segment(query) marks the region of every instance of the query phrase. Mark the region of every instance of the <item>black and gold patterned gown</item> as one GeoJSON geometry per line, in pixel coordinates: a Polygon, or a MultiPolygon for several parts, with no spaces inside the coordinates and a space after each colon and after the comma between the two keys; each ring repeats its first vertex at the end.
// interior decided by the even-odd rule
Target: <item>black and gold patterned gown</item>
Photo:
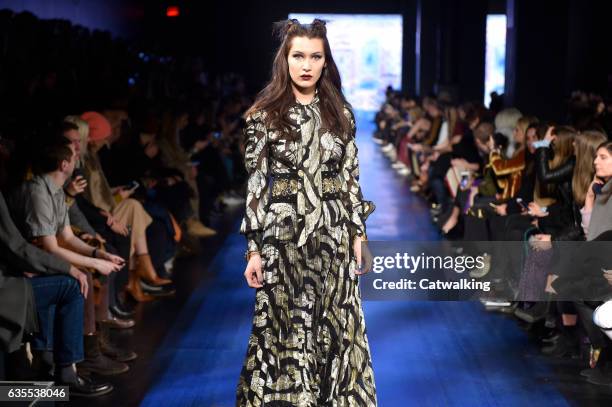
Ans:
{"type": "Polygon", "coordinates": [[[360,184],[353,112],[346,106],[345,113],[350,120],[352,129],[348,142],[321,127],[319,98],[316,94],[311,104],[305,105],[296,102],[288,113],[296,137],[292,139],[282,132],[266,128],[264,112],[248,116],[245,131],[245,164],[249,175],[245,216],[239,232],[246,235],[249,250],[259,250],[262,258],[264,284],[257,290],[252,330],[237,390],[237,406],[376,406],[375,384],[357,277],[353,272],[356,267],[352,244],[354,236],[366,232],[365,221],[374,208],[374,203],[363,200],[360,184]]]}

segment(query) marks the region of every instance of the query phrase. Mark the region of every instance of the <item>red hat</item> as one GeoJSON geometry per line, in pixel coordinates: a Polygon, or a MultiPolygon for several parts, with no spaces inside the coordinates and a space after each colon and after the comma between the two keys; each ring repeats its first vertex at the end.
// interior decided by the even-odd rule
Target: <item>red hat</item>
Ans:
{"type": "Polygon", "coordinates": [[[95,141],[104,140],[110,136],[112,131],[111,126],[108,120],[101,114],[97,112],[89,111],[91,112],[86,112],[81,115],[81,119],[87,122],[89,129],[89,141],[95,141]]]}

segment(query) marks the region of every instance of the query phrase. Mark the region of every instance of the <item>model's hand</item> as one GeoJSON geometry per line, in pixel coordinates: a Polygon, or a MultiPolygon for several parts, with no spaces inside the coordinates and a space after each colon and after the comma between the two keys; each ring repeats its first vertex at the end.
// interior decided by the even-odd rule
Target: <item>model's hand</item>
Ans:
{"type": "Polygon", "coordinates": [[[262,262],[261,258],[259,254],[253,254],[250,258],[245,270],[244,275],[250,288],[259,288],[263,287],[263,283],[262,262]]]}
{"type": "Polygon", "coordinates": [[[353,247],[356,259],[356,264],[357,268],[355,271],[355,275],[362,275],[368,273],[372,268],[372,257],[366,243],[363,244],[363,252],[362,249],[362,239],[360,236],[356,236],[353,245],[353,247]]]}

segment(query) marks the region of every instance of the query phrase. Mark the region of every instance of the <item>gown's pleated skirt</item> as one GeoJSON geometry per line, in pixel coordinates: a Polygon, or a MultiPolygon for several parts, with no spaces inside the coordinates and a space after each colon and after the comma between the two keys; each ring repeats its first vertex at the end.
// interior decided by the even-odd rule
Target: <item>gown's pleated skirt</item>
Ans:
{"type": "Polygon", "coordinates": [[[316,231],[306,245],[297,248],[293,238],[285,240],[282,232],[264,238],[261,254],[264,274],[264,286],[256,290],[256,299],[252,330],[237,390],[237,406],[376,406],[375,386],[371,360],[357,278],[348,271],[356,262],[349,257],[349,233],[344,225],[335,227],[325,226],[316,231]]]}

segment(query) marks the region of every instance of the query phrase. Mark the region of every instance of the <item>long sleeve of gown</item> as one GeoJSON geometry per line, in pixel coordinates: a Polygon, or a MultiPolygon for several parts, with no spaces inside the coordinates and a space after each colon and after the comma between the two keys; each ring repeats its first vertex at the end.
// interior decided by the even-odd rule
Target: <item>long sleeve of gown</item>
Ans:
{"type": "Polygon", "coordinates": [[[240,233],[245,235],[247,240],[247,248],[249,251],[261,249],[262,244],[263,228],[269,199],[268,194],[268,178],[269,170],[268,155],[267,130],[261,113],[256,113],[246,118],[246,125],[244,130],[245,146],[245,166],[248,176],[246,199],[246,211],[240,227],[240,233]]]}
{"type": "Polygon", "coordinates": [[[375,207],[373,202],[364,200],[359,180],[359,167],[358,150],[355,138],[356,136],[356,128],[353,114],[349,111],[349,118],[351,126],[351,133],[347,143],[341,167],[341,173],[343,180],[343,190],[345,205],[350,217],[350,229],[351,241],[357,235],[366,234],[366,220],[370,213],[374,211],[375,207]]]}

